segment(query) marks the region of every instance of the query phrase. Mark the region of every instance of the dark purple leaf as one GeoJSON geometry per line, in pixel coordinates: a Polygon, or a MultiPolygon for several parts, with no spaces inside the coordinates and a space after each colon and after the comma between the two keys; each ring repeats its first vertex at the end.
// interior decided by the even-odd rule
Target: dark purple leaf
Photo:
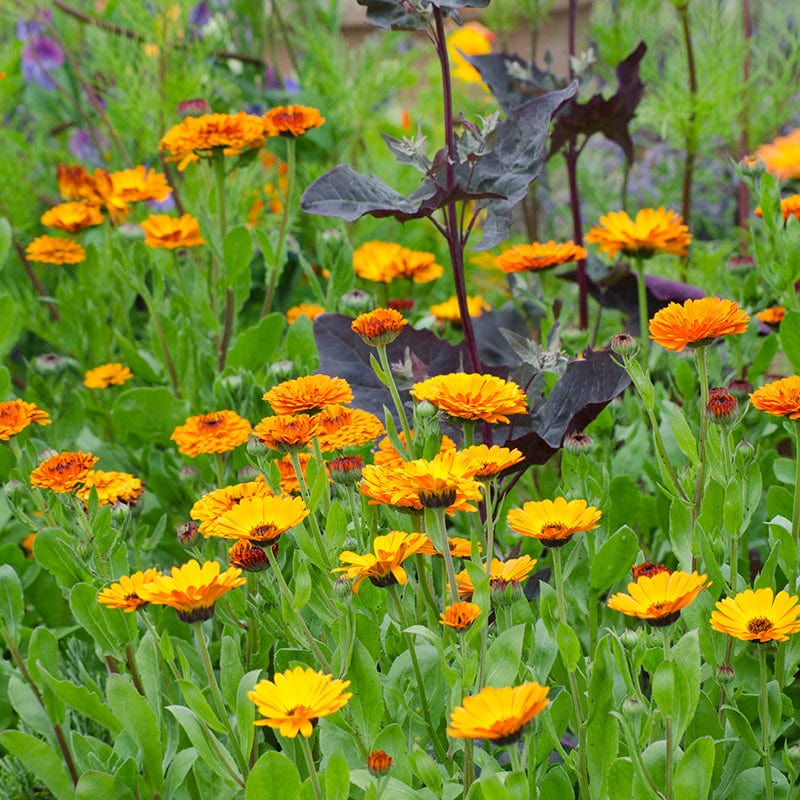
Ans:
{"type": "Polygon", "coordinates": [[[408,12],[406,5],[400,0],[358,0],[358,4],[366,8],[368,21],[374,26],[388,30],[424,30],[427,26],[428,20],[425,14],[413,10],[408,12]]]}
{"type": "Polygon", "coordinates": [[[509,330],[529,339],[530,333],[522,316],[512,302],[508,302],[500,308],[485,312],[481,316],[473,318],[472,322],[477,342],[479,355],[482,363],[493,368],[492,372],[502,377],[507,377],[509,370],[519,364],[520,360],[510,347],[508,341],[500,331],[509,330]],[[500,372],[498,368],[502,368],[505,372],[500,372]]]}
{"type": "Polygon", "coordinates": [[[442,9],[478,8],[484,8],[488,6],[490,0],[430,0],[431,4],[442,9]]]}
{"type": "Polygon", "coordinates": [[[619,86],[615,95],[605,100],[601,94],[596,94],[586,103],[579,103],[575,100],[566,106],[557,117],[550,144],[550,155],[557,153],[566,142],[578,135],[583,135],[588,138],[597,133],[601,133],[621,147],[629,163],[634,162],[634,146],[628,127],[643,96],[644,86],[639,77],[639,65],[647,50],[643,40],[628,57],[618,64],[616,70],[619,86]]]}
{"type": "Polygon", "coordinates": [[[529,64],[517,55],[503,53],[471,56],[463,55],[467,62],[476,68],[505,112],[533,98],[564,87],[565,82],[557,80],[551,73],[541,71],[533,64],[529,64]]]}

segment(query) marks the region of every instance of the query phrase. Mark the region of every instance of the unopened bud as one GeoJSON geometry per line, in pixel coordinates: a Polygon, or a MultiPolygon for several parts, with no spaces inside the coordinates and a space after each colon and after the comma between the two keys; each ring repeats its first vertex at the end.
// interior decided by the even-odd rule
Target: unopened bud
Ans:
{"type": "Polygon", "coordinates": [[[630,719],[634,719],[642,715],[645,709],[641,701],[635,696],[629,696],[623,701],[622,710],[626,718],[630,719]]]}
{"type": "Polygon", "coordinates": [[[17,479],[11,479],[6,482],[3,487],[3,491],[6,496],[10,498],[13,498],[25,490],[25,485],[17,479]]]}
{"type": "Polygon", "coordinates": [[[177,110],[179,115],[183,118],[190,116],[200,116],[210,113],[210,105],[205,99],[199,98],[194,98],[179,102],[177,110]]]}
{"type": "Polygon", "coordinates": [[[199,524],[195,521],[185,521],[177,525],[176,530],[178,541],[185,547],[191,547],[197,542],[200,537],[199,530],[199,524]]]}
{"type": "Polygon", "coordinates": [[[735,679],[735,670],[729,665],[723,664],[718,667],[717,674],[717,679],[720,684],[725,685],[732,683],[735,679]]]}
{"type": "Polygon", "coordinates": [[[179,470],[179,478],[182,482],[191,484],[197,481],[202,476],[198,468],[191,465],[186,465],[179,470]]]}
{"type": "Polygon", "coordinates": [[[260,474],[259,470],[251,466],[243,466],[237,473],[237,480],[242,483],[253,482],[260,474]]]}
{"type": "Polygon", "coordinates": [[[624,358],[631,358],[636,355],[639,349],[639,343],[634,337],[627,333],[621,333],[612,337],[611,344],[611,350],[624,358]]]}
{"type": "Polygon", "coordinates": [[[36,357],[33,362],[33,368],[36,373],[43,376],[51,376],[60,374],[69,366],[69,360],[62,357],[54,353],[44,353],[36,357]]]}
{"type": "Polygon", "coordinates": [[[374,776],[379,777],[385,775],[390,769],[392,762],[392,758],[384,750],[374,750],[367,756],[367,766],[370,773],[374,776]]]}
{"type": "Polygon", "coordinates": [[[800,764],[800,745],[793,745],[785,750],[786,757],[790,764],[796,769],[800,764]]]}
{"type": "Polygon", "coordinates": [[[266,455],[270,450],[262,440],[255,436],[250,436],[247,442],[246,449],[249,456],[256,458],[266,455]]]}
{"type": "Polygon", "coordinates": [[[268,371],[270,377],[274,378],[276,382],[281,382],[290,378],[293,371],[293,365],[291,361],[285,360],[280,360],[270,364],[268,371]]]}
{"type": "Polygon", "coordinates": [[[335,483],[347,486],[355,486],[361,479],[362,471],[364,464],[363,460],[359,455],[335,458],[329,462],[329,472],[331,480],[335,483]]]}
{"type": "Polygon", "coordinates": [[[371,295],[364,291],[359,289],[353,289],[343,294],[341,298],[340,309],[345,313],[359,314],[375,308],[375,304],[371,295]]]}
{"type": "Polygon", "coordinates": [[[738,163],[738,172],[744,177],[758,178],[766,171],[766,164],[758,155],[745,155],[738,163]]]}
{"type": "Polygon", "coordinates": [[[632,629],[626,629],[622,634],[620,638],[624,647],[629,650],[633,650],[639,642],[639,633],[632,629]]]}
{"type": "Polygon", "coordinates": [[[594,449],[594,442],[591,436],[582,432],[575,432],[566,436],[563,442],[563,447],[565,451],[573,455],[588,454],[594,449]]]}
{"type": "Polygon", "coordinates": [[[706,411],[709,421],[724,427],[734,426],[738,419],[738,405],[736,397],[730,392],[723,388],[710,388],[708,402],[706,406],[706,411]]]}

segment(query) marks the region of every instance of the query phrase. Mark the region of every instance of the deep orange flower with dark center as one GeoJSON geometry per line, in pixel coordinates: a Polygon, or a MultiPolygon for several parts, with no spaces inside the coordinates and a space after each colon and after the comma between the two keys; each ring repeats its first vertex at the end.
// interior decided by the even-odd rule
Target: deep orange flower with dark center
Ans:
{"type": "Polygon", "coordinates": [[[301,303],[288,309],[286,313],[286,322],[290,325],[296,321],[300,316],[304,316],[312,321],[322,314],[326,313],[326,309],[320,305],[301,303]]]}
{"type": "Polygon", "coordinates": [[[461,452],[474,460],[479,465],[474,477],[481,481],[492,480],[508,469],[524,460],[524,456],[519,450],[496,446],[489,447],[482,444],[464,448],[461,452]]]}
{"type": "Polygon", "coordinates": [[[267,497],[272,496],[273,492],[261,475],[256,480],[216,489],[209,492],[195,502],[189,513],[191,518],[200,522],[198,531],[206,537],[217,535],[214,530],[214,525],[217,519],[227,512],[234,508],[244,499],[250,497],[267,497]]]}
{"type": "Polygon", "coordinates": [[[178,170],[182,171],[192,162],[202,157],[210,158],[215,151],[221,151],[227,156],[234,156],[246,150],[260,147],[264,143],[266,136],[262,119],[257,116],[240,112],[236,114],[210,114],[193,117],[187,117],[180,123],[172,127],[162,138],[159,144],[159,149],[170,153],[166,161],[179,161],[178,170]]]}
{"type": "Polygon", "coordinates": [[[445,611],[440,613],[440,624],[458,630],[464,630],[471,626],[482,612],[480,606],[468,601],[460,601],[446,606],[445,611]]]}
{"type": "Polygon", "coordinates": [[[180,452],[191,457],[200,455],[227,452],[244,443],[253,432],[252,425],[235,412],[228,409],[189,417],[183,425],[176,427],[170,438],[177,443],[180,452]]]}
{"type": "Polygon", "coordinates": [[[19,433],[32,424],[45,425],[52,424],[48,413],[32,403],[19,399],[7,401],[0,401],[0,441],[8,441],[10,437],[19,433]]]}
{"type": "Polygon", "coordinates": [[[472,511],[476,509],[467,502],[481,500],[480,485],[473,479],[478,465],[472,458],[457,451],[449,451],[430,459],[417,459],[404,463],[401,469],[406,478],[408,491],[417,497],[422,506],[428,508],[446,508],[451,511],[456,510],[472,511]]]}
{"type": "Polygon", "coordinates": [[[756,313],[756,318],[760,321],[766,324],[776,326],[781,323],[785,315],[786,310],[784,306],[773,306],[756,313]]]}
{"type": "Polygon", "coordinates": [[[664,565],[659,563],[648,562],[644,562],[641,564],[632,566],[631,573],[634,580],[638,580],[639,577],[644,576],[652,576],[661,572],[671,572],[671,570],[664,565]]]}
{"type": "Polygon", "coordinates": [[[284,136],[295,138],[302,135],[309,130],[321,126],[325,121],[317,108],[300,105],[292,105],[288,106],[280,106],[270,109],[262,118],[266,137],[284,136]]]}
{"type": "Polygon", "coordinates": [[[201,234],[198,220],[188,214],[184,214],[179,218],[172,217],[167,215],[152,215],[145,219],[140,224],[145,233],[145,244],[153,248],[166,249],[173,249],[203,245],[205,241],[201,234]]]}
{"type": "Polygon", "coordinates": [[[123,384],[134,376],[129,367],[117,362],[111,362],[97,367],[87,371],[84,376],[83,384],[88,388],[97,389],[102,389],[114,385],[118,386],[123,384]]]}
{"type": "Polygon", "coordinates": [[[241,500],[237,505],[217,518],[213,526],[213,535],[225,538],[247,539],[254,544],[261,545],[272,542],[284,533],[299,524],[308,516],[309,512],[302,498],[291,496],[251,496],[241,500]]]}
{"type": "Polygon", "coordinates": [[[713,297],[699,299],[688,299],[682,305],[674,302],[661,309],[654,315],[649,324],[650,338],[668,350],[681,351],[686,347],[698,348],[709,344],[717,337],[745,332],[750,318],[744,310],[739,308],[735,301],[713,297]]]}
{"type": "Polygon", "coordinates": [[[772,143],[765,144],[758,147],[755,155],[763,161],[768,172],[782,180],[800,177],[800,128],[795,128],[786,135],[777,137],[772,143]]]}
{"type": "Polygon", "coordinates": [[[113,188],[113,194],[121,201],[127,203],[149,201],[163,202],[170,196],[172,190],[164,174],[158,172],[153,168],[147,168],[141,164],[134,168],[117,171],[109,173],[113,188]]]}
{"type": "Polygon", "coordinates": [[[750,394],[750,403],[755,408],[775,416],[786,417],[793,420],[800,419],[800,376],[795,375],[769,383],[760,387],[750,394]]]}
{"type": "Polygon", "coordinates": [[[70,493],[81,484],[99,459],[94,455],[80,451],[76,452],[62,452],[52,456],[38,465],[31,473],[30,482],[32,486],[40,488],[47,488],[57,493],[70,493]]]}
{"type": "MultiPolygon", "coordinates": [[[[790,217],[794,217],[800,221],[800,194],[794,194],[780,200],[780,207],[785,224],[790,217]]],[[[763,217],[763,212],[760,206],[756,208],[754,213],[759,217],[763,217]]]]}
{"type": "Polygon", "coordinates": [[[437,263],[433,254],[422,251],[413,251],[396,243],[377,241],[370,241],[357,248],[353,254],[353,265],[356,275],[362,279],[378,282],[389,283],[393,280],[401,278],[409,279],[416,283],[425,283],[436,279],[442,275],[445,270],[437,263]]]}
{"type": "Polygon", "coordinates": [[[662,207],[658,209],[643,209],[638,212],[635,219],[631,219],[625,211],[611,212],[601,217],[598,225],[592,228],[585,237],[585,242],[598,244],[601,251],[613,259],[620,250],[626,255],[644,259],[658,253],[663,253],[683,256],[688,254],[688,247],[692,238],[681,216],[662,207]]]}
{"type": "Polygon", "coordinates": [[[523,244],[517,245],[501,253],[496,260],[497,267],[505,273],[515,273],[547,270],[565,263],[573,261],[580,261],[587,258],[587,250],[571,241],[560,243],[551,240],[545,243],[534,242],[530,244],[523,244]]]}
{"type": "Polygon", "coordinates": [[[582,499],[568,501],[562,497],[558,497],[554,500],[530,501],[523,504],[522,508],[509,510],[507,517],[507,524],[514,532],[541,540],[547,547],[559,547],[564,545],[575,533],[598,529],[601,512],[582,499]]]}
{"type": "Polygon", "coordinates": [[[52,264],[76,264],[85,260],[86,252],[80,244],[69,239],[42,235],[33,240],[27,247],[25,253],[29,261],[52,264]]]}
{"type": "Polygon", "coordinates": [[[98,602],[109,608],[121,609],[128,613],[135,611],[148,603],[140,595],[141,586],[148,584],[161,575],[159,570],[151,568],[143,572],[139,571],[129,576],[121,576],[118,582],[114,583],[100,591],[98,595],[98,602]]]}
{"type": "MultiPolygon", "coordinates": [[[[229,566],[250,572],[259,572],[269,567],[269,557],[265,549],[247,539],[238,539],[228,551],[229,566]]],[[[270,545],[274,554],[277,554],[278,544],[276,539],[270,545]]]]}
{"type": "Polygon", "coordinates": [[[346,566],[335,568],[331,572],[345,572],[347,578],[355,581],[352,588],[354,593],[358,593],[361,582],[367,577],[375,586],[384,587],[396,584],[405,585],[408,577],[402,565],[403,561],[424,547],[428,537],[421,533],[406,533],[398,531],[393,531],[386,535],[376,537],[373,543],[373,552],[361,555],[351,551],[342,552],[338,559],[346,566]]]}
{"type": "Polygon", "coordinates": [[[376,441],[378,437],[386,433],[385,427],[378,417],[364,410],[355,408],[347,408],[343,406],[332,406],[325,409],[316,416],[320,431],[318,437],[320,448],[323,452],[341,450],[347,447],[357,447],[367,443],[376,441]],[[347,413],[340,418],[337,423],[332,424],[330,415],[337,413],[330,409],[344,409],[347,413]]]}
{"type": "Polygon", "coordinates": [[[82,165],[75,164],[71,165],[58,164],[58,182],[59,194],[66,200],[71,200],[86,199],[91,195],[94,190],[94,180],[82,165]]]}
{"type": "Polygon", "coordinates": [[[99,506],[112,505],[118,502],[128,505],[134,505],[144,492],[144,486],[142,481],[134,475],[127,473],[112,471],[90,470],[82,480],[82,485],[77,489],[76,494],[84,503],[88,503],[92,488],[97,492],[99,506]]]}
{"type": "Polygon", "coordinates": [[[628,594],[618,593],[612,596],[607,603],[608,607],[628,615],[643,619],[652,626],[661,627],[666,626],[678,619],[681,610],[695,600],[698,595],[711,584],[707,581],[707,575],[699,575],[696,571],[691,574],[681,571],[661,571],[651,575],[642,575],[634,582],[628,584],[628,594]]]}
{"type": "Polygon", "coordinates": [[[320,374],[299,377],[276,385],[262,396],[271,406],[275,414],[293,414],[299,412],[316,412],[330,405],[350,403],[353,399],[353,394],[348,382],[341,378],[320,374]]]}
{"type": "Polygon", "coordinates": [[[490,423],[509,423],[508,414],[526,413],[527,401],[524,391],[516,384],[492,375],[484,374],[452,373],[443,375],[438,375],[416,384],[411,388],[411,395],[419,402],[426,400],[452,417],[468,421],[482,421],[490,423]]]}
{"type": "MultiPolygon", "coordinates": [[[[439,323],[444,323],[448,322],[456,326],[460,326],[461,318],[457,297],[454,295],[447,300],[441,303],[432,305],[429,310],[439,323]]],[[[480,317],[484,311],[491,310],[491,306],[479,295],[474,296],[469,296],[466,298],[468,313],[470,317],[480,317]]]]}
{"type": "Polygon", "coordinates": [[[398,310],[381,308],[359,315],[352,324],[352,329],[363,341],[369,345],[377,347],[390,343],[396,339],[408,323],[398,310]]]}
{"type": "MultiPolygon", "coordinates": [[[[381,439],[375,452],[373,458],[373,462],[376,466],[393,467],[397,467],[404,463],[404,460],[394,446],[390,438],[387,436],[381,439]]],[[[441,441],[439,453],[457,449],[455,443],[450,437],[443,435],[441,441]]],[[[398,437],[404,445],[406,442],[404,432],[398,432],[398,437]]],[[[412,428],[411,433],[412,444],[413,443],[415,432],[412,428]]]]}
{"type": "Polygon", "coordinates": [[[213,617],[215,603],[223,594],[247,583],[246,579],[240,576],[242,570],[232,567],[221,573],[220,564],[214,561],[208,561],[201,565],[193,559],[180,567],[173,567],[170,573],[155,577],[152,581],[141,586],[139,590],[140,597],[147,602],[169,606],[175,609],[179,618],[185,622],[200,622],[213,617]]]}
{"type": "Polygon", "coordinates": [[[456,707],[450,715],[450,726],[446,731],[451,737],[490,740],[499,745],[512,744],[520,738],[526,725],[548,705],[549,687],[533,682],[528,682],[519,686],[498,688],[486,687],[475,695],[466,697],[462,701],[463,705],[456,707]]]}
{"type": "Polygon", "coordinates": [[[53,207],[43,214],[41,218],[42,224],[48,227],[53,227],[69,233],[75,233],[92,226],[100,225],[103,221],[103,216],[97,208],[83,201],[74,202],[70,201],[53,207]]]}
{"type": "Polygon", "coordinates": [[[318,426],[315,418],[305,414],[279,414],[274,416],[264,418],[256,425],[255,435],[269,448],[283,454],[305,450],[318,433],[318,426]]]}

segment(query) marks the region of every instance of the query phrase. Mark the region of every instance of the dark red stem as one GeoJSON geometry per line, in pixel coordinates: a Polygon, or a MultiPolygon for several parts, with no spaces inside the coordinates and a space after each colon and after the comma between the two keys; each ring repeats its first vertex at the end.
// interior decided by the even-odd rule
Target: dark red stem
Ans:
{"type": "MultiPolygon", "coordinates": [[[[749,0],[742,0],[742,20],[744,44],[743,71],[743,86],[744,98],[741,123],[742,127],[740,143],[740,158],[748,155],[750,151],[749,112],[749,90],[748,86],[750,71],[750,42],[753,31],[752,13],[749,0]]],[[[750,201],[748,188],[744,182],[740,181],[738,189],[738,224],[743,230],[747,230],[750,213],[750,201]]],[[[744,243],[747,237],[742,236],[744,243]]]]}

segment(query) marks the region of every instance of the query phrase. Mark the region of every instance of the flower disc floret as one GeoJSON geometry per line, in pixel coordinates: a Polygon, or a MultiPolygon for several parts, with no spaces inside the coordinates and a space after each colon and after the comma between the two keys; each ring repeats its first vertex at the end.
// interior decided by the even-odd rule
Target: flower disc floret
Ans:
{"type": "Polygon", "coordinates": [[[350,403],[353,399],[352,390],[346,380],[321,374],[301,377],[279,383],[261,397],[268,402],[276,414],[293,414],[299,412],[316,412],[330,405],[350,403]]]}
{"type": "Polygon", "coordinates": [[[745,641],[756,641],[762,643],[773,641],[786,641],[790,635],[800,630],[800,606],[797,595],[790,596],[783,590],[775,595],[772,588],[766,587],[754,590],[747,589],[733,597],[724,598],[716,603],[716,610],[712,612],[710,620],[713,629],[745,641]]]}
{"type": "Polygon", "coordinates": [[[509,510],[507,517],[507,524],[514,532],[540,540],[550,547],[562,546],[575,533],[598,529],[601,512],[582,499],[568,501],[562,497],[558,497],[554,500],[530,501],[523,504],[522,508],[509,510]]]}
{"type": "Polygon", "coordinates": [[[509,423],[508,414],[526,413],[527,407],[527,399],[523,390],[516,384],[492,375],[461,373],[453,373],[444,375],[438,375],[416,384],[411,390],[412,396],[419,402],[426,400],[452,417],[468,421],[482,421],[490,423],[509,423]]]}
{"type": "Polygon", "coordinates": [[[598,244],[601,251],[613,259],[620,250],[626,255],[641,258],[645,258],[657,253],[663,253],[684,256],[688,254],[688,247],[692,238],[681,216],[662,207],[657,209],[641,209],[633,221],[625,211],[611,212],[601,217],[598,225],[592,228],[585,237],[585,242],[598,244]]]}
{"type": "Polygon", "coordinates": [[[659,627],[669,625],[679,617],[681,610],[695,600],[698,595],[710,585],[705,574],[700,576],[696,571],[690,574],[682,571],[660,572],[650,576],[642,575],[636,581],[628,584],[628,594],[618,593],[612,596],[607,603],[608,607],[628,615],[643,619],[651,625],[659,627]]]}
{"type": "Polygon", "coordinates": [[[800,419],[800,376],[794,375],[770,383],[760,387],[750,394],[750,403],[755,408],[775,416],[786,417],[793,420],[800,419]]]}
{"type": "Polygon", "coordinates": [[[200,455],[227,452],[246,442],[253,430],[249,422],[229,409],[189,417],[183,425],[176,427],[170,438],[177,443],[180,452],[191,457],[200,455]]]}
{"type": "Polygon", "coordinates": [[[686,346],[695,348],[707,345],[717,337],[745,333],[750,318],[744,310],[739,308],[735,301],[713,297],[699,299],[688,299],[682,304],[672,302],[654,315],[649,324],[650,338],[666,349],[674,351],[682,351],[686,346]]]}
{"type": "Polygon", "coordinates": [[[45,425],[52,424],[48,413],[34,404],[20,399],[13,400],[0,402],[0,441],[8,441],[10,437],[19,433],[32,424],[45,425]]]}
{"type": "Polygon", "coordinates": [[[314,726],[320,717],[331,715],[346,705],[353,693],[345,692],[350,683],[308,668],[298,666],[281,673],[277,673],[272,681],[266,680],[259,681],[247,695],[264,718],[255,721],[254,725],[267,726],[279,730],[280,735],[295,739],[298,733],[307,738],[312,735],[314,726]]]}
{"type": "Polygon", "coordinates": [[[497,257],[496,263],[498,268],[505,273],[517,273],[547,270],[568,262],[583,260],[587,258],[587,250],[571,241],[560,243],[551,240],[545,243],[534,242],[529,244],[520,244],[504,251],[497,257]]]}
{"type": "Polygon", "coordinates": [[[450,737],[493,740],[496,744],[510,744],[518,740],[527,724],[548,705],[549,687],[543,686],[535,682],[527,682],[517,687],[486,687],[474,696],[465,697],[461,706],[456,707],[451,714],[447,732],[450,737]]]}

